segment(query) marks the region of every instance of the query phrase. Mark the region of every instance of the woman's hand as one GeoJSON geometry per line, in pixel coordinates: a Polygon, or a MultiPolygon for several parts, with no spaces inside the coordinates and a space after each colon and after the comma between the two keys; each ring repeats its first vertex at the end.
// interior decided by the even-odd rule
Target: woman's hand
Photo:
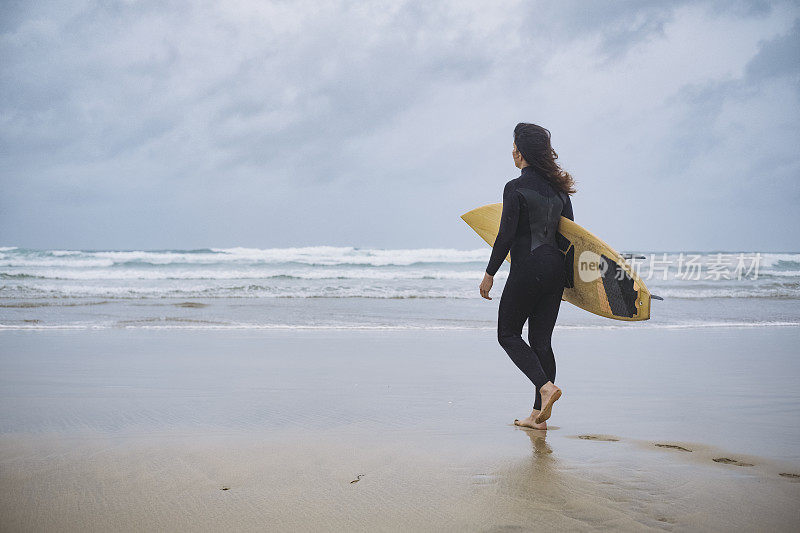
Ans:
{"type": "Polygon", "coordinates": [[[488,295],[493,285],[493,277],[487,273],[485,273],[484,277],[479,287],[480,295],[484,298],[488,300],[493,299],[488,295]]]}

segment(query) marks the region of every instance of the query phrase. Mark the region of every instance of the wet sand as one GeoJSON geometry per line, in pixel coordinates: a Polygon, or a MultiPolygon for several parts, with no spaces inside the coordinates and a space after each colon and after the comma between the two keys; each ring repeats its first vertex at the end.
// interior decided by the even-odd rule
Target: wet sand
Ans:
{"type": "Polygon", "coordinates": [[[190,330],[10,331],[0,334],[0,512],[3,531],[266,530],[421,530],[468,531],[583,530],[797,530],[800,520],[800,417],[800,366],[795,355],[800,333],[796,328],[660,331],[634,329],[557,332],[558,384],[564,390],[546,432],[514,427],[512,419],[527,415],[533,398],[528,383],[486,331],[196,331],[190,330]]]}

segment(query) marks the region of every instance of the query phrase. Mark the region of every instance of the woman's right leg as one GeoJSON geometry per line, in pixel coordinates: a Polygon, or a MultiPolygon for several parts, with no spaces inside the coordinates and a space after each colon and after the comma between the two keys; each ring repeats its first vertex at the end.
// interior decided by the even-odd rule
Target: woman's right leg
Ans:
{"type": "Polygon", "coordinates": [[[507,280],[501,298],[499,306],[497,335],[500,344],[514,363],[531,381],[537,390],[549,380],[537,354],[522,338],[522,329],[525,322],[529,318],[531,307],[536,296],[532,289],[528,276],[522,276],[512,271],[507,280]]]}
{"type": "MultiPolygon", "coordinates": [[[[551,342],[552,334],[558,315],[563,291],[541,295],[534,304],[528,319],[528,340],[531,347],[536,353],[542,368],[548,380],[554,383],[556,375],[556,364],[551,342]]],[[[537,387],[533,409],[541,410],[541,394],[537,387]]]]}
{"type": "MultiPolygon", "coordinates": [[[[554,383],[556,374],[556,365],[551,343],[552,333],[556,323],[564,287],[564,256],[560,251],[549,245],[542,245],[531,253],[531,263],[535,265],[535,277],[537,281],[538,292],[529,309],[528,328],[528,340],[531,347],[536,353],[548,381],[554,383]]],[[[537,388],[534,405],[534,409],[541,409],[541,391],[537,388]]]]}

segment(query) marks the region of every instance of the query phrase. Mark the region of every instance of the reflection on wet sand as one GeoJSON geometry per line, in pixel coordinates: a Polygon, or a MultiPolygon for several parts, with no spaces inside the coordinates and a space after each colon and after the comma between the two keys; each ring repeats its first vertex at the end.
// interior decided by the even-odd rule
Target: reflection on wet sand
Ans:
{"type": "Polygon", "coordinates": [[[651,443],[629,439],[582,438],[564,439],[542,430],[520,429],[530,441],[530,453],[522,459],[507,464],[496,473],[498,487],[490,506],[498,517],[508,517],[507,523],[490,530],[498,531],[552,528],[581,529],[608,528],[625,531],[661,530],[674,528],[747,530],[760,527],[781,531],[800,519],[800,514],[788,503],[798,496],[797,485],[788,480],[789,476],[762,462],[760,470],[748,469],[753,475],[745,477],[736,474],[734,469],[719,467],[718,463],[751,466],[742,462],[716,461],[721,449],[687,443],[656,447],[651,443]],[[770,513],[753,513],[752,508],[773,509],[770,513]],[[699,453],[673,453],[670,449],[681,451],[692,449],[699,453]],[[746,499],[751,505],[743,506],[736,504],[746,499]],[[575,459],[582,455],[587,458],[584,463],[575,459]],[[594,441],[619,442],[612,445],[594,441]]]}
{"type": "Polygon", "coordinates": [[[558,439],[548,439],[548,432],[544,430],[525,429],[521,430],[530,440],[530,453],[523,459],[510,463],[498,473],[498,492],[492,504],[498,516],[508,516],[508,523],[493,528],[488,531],[529,530],[539,530],[543,528],[568,529],[583,529],[599,527],[612,527],[616,530],[629,531],[641,530],[647,526],[655,527],[659,520],[634,511],[630,505],[637,495],[632,491],[627,497],[618,491],[609,490],[602,484],[595,483],[592,479],[581,476],[581,472],[560,459],[558,451],[565,441],[558,439]]]}

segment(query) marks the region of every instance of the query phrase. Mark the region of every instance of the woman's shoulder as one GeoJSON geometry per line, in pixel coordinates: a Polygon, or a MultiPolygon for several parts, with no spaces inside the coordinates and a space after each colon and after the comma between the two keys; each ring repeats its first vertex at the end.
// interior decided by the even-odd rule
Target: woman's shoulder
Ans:
{"type": "Polygon", "coordinates": [[[504,187],[504,193],[510,192],[516,189],[518,186],[520,182],[521,178],[521,176],[512,179],[507,182],[504,187]]]}

